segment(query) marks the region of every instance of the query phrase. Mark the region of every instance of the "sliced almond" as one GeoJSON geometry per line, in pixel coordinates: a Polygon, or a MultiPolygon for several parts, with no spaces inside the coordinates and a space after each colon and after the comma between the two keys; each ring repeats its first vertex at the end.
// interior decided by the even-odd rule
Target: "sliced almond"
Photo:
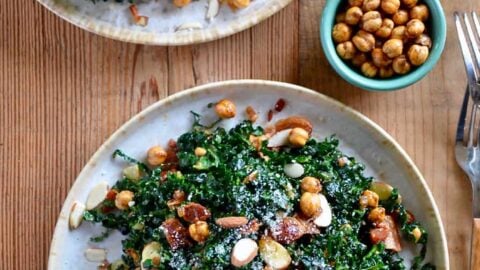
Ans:
{"type": "Polygon", "coordinates": [[[246,217],[238,216],[232,216],[230,217],[225,217],[216,219],[215,222],[217,225],[223,228],[235,228],[240,227],[247,224],[248,223],[248,219],[246,217]]]}
{"type": "Polygon", "coordinates": [[[77,201],[75,201],[72,206],[71,209],[69,217],[69,229],[72,230],[78,228],[81,224],[83,220],[83,216],[85,209],[85,205],[77,201]]]}
{"type": "Polygon", "coordinates": [[[231,264],[236,267],[241,267],[249,263],[257,256],[258,252],[258,246],[256,242],[251,239],[247,238],[243,238],[236,243],[232,251],[231,258],[231,264]]]}
{"type": "Polygon", "coordinates": [[[91,210],[95,208],[103,202],[109,190],[108,183],[104,181],[103,181],[94,186],[90,192],[87,198],[86,204],[86,208],[87,210],[91,210]]]}
{"type": "Polygon", "coordinates": [[[106,260],[107,255],[107,251],[105,249],[93,248],[89,248],[85,250],[85,256],[88,261],[93,262],[102,262],[105,260],[106,260]]]}
{"type": "Polygon", "coordinates": [[[259,248],[260,254],[267,265],[268,265],[274,269],[287,269],[290,264],[292,260],[288,250],[279,243],[274,240],[270,237],[267,236],[262,238],[259,242],[259,248]]]}
{"type": "Polygon", "coordinates": [[[314,220],[314,224],[320,227],[327,227],[331,224],[332,218],[332,211],[330,206],[326,198],[323,194],[318,194],[320,197],[320,203],[322,211],[321,212],[314,220]]]}
{"type": "Polygon", "coordinates": [[[197,22],[187,22],[182,24],[176,28],[176,31],[180,31],[191,30],[202,29],[203,27],[203,25],[201,23],[197,22]]]}
{"type": "Polygon", "coordinates": [[[136,163],[135,165],[130,166],[123,169],[123,175],[128,179],[133,181],[137,181],[141,179],[141,172],[139,167],[136,163]]]}
{"type": "Polygon", "coordinates": [[[289,136],[292,129],[286,129],[275,133],[268,141],[268,145],[267,146],[272,148],[277,147],[279,147],[287,145],[289,142],[289,136]]]}
{"type": "Polygon", "coordinates": [[[219,8],[220,4],[219,5],[219,0],[209,0],[209,3],[207,11],[206,18],[210,20],[217,16],[218,12],[219,12],[219,8]]]}
{"type": "Polygon", "coordinates": [[[149,244],[145,245],[145,246],[142,252],[141,268],[142,270],[147,269],[143,266],[145,261],[150,260],[153,266],[159,266],[161,262],[161,255],[160,253],[162,249],[160,243],[156,242],[150,242],[149,244]]]}
{"type": "Polygon", "coordinates": [[[313,130],[313,126],[308,119],[305,118],[301,116],[290,116],[290,117],[278,120],[275,124],[275,130],[278,132],[282,130],[289,129],[297,128],[301,128],[305,130],[310,134],[311,134],[313,130]]]}

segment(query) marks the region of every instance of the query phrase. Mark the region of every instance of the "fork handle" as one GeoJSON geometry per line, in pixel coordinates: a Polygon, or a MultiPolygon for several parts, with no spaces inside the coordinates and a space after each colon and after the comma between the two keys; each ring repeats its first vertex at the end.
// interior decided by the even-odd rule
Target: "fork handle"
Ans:
{"type": "Polygon", "coordinates": [[[471,270],[476,269],[480,269],[480,218],[474,218],[473,221],[472,239],[471,254],[471,263],[470,268],[471,270]]]}

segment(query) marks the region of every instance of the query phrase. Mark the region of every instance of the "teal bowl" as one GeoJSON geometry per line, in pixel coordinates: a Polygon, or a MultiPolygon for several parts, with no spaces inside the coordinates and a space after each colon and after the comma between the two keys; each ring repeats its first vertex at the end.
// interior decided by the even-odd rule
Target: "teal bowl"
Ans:
{"type": "Polygon", "coordinates": [[[357,70],[353,68],[337,55],[336,48],[331,35],[333,27],[335,23],[335,18],[338,9],[346,5],[347,0],[327,0],[324,8],[320,24],[320,36],[323,49],[327,59],[330,64],[341,77],[353,85],[367,90],[376,91],[391,91],[404,88],[415,83],[427,75],[434,67],[440,58],[445,46],[446,38],[446,21],[443,9],[439,0],[422,0],[428,6],[430,11],[430,18],[427,26],[432,39],[433,45],[428,58],[424,64],[414,69],[410,73],[403,75],[398,75],[394,77],[386,79],[369,78],[364,76],[357,70]]]}

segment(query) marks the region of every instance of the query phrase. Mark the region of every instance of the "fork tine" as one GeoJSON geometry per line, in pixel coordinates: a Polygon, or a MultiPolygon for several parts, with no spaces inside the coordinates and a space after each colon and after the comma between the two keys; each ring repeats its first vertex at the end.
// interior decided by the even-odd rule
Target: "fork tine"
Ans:
{"type": "MultiPolygon", "coordinates": [[[[462,25],[461,19],[459,13],[455,11],[454,15],[455,19],[455,23],[457,30],[459,40],[462,53],[466,71],[469,83],[469,85],[472,83],[476,83],[475,81],[477,77],[475,68],[474,67],[473,59],[470,50],[462,25]]],[[[469,93],[473,97],[473,93],[469,93]]]]}
{"type": "Polygon", "coordinates": [[[477,32],[478,37],[480,38],[480,25],[478,17],[476,12],[472,12],[473,21],[477,32]]]}
{"type": "MultiPolygon", "coordinates": [[[[480,68],[480,52],[479,47],[477,43],[477,40],[472,28],[469,17],[467,13],[464,14],[464,19],[471,45],[472,48],[476,59],[477,64],[477,68],[480,68]]],[[[474,74],[477,76],[475,77],[477,82],[479,81],[478,74],[474,74]]]]}

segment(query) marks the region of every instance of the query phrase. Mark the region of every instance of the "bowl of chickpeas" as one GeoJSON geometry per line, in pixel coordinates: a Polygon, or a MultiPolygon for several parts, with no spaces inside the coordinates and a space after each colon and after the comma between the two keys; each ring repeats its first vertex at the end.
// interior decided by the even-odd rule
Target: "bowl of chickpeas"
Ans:
{"type": "Polygon", "coordinates": [[[417,82],[431,71],[440,58],[444,48],[446,39],[446,21],[442,6],[439,0],[327,0],[324,8],[320,25],[320,35],[323,49],[330,64],[340,76],[353,85],[364,89],[376,91],[390,91],[404,88],[417,82]]]}

